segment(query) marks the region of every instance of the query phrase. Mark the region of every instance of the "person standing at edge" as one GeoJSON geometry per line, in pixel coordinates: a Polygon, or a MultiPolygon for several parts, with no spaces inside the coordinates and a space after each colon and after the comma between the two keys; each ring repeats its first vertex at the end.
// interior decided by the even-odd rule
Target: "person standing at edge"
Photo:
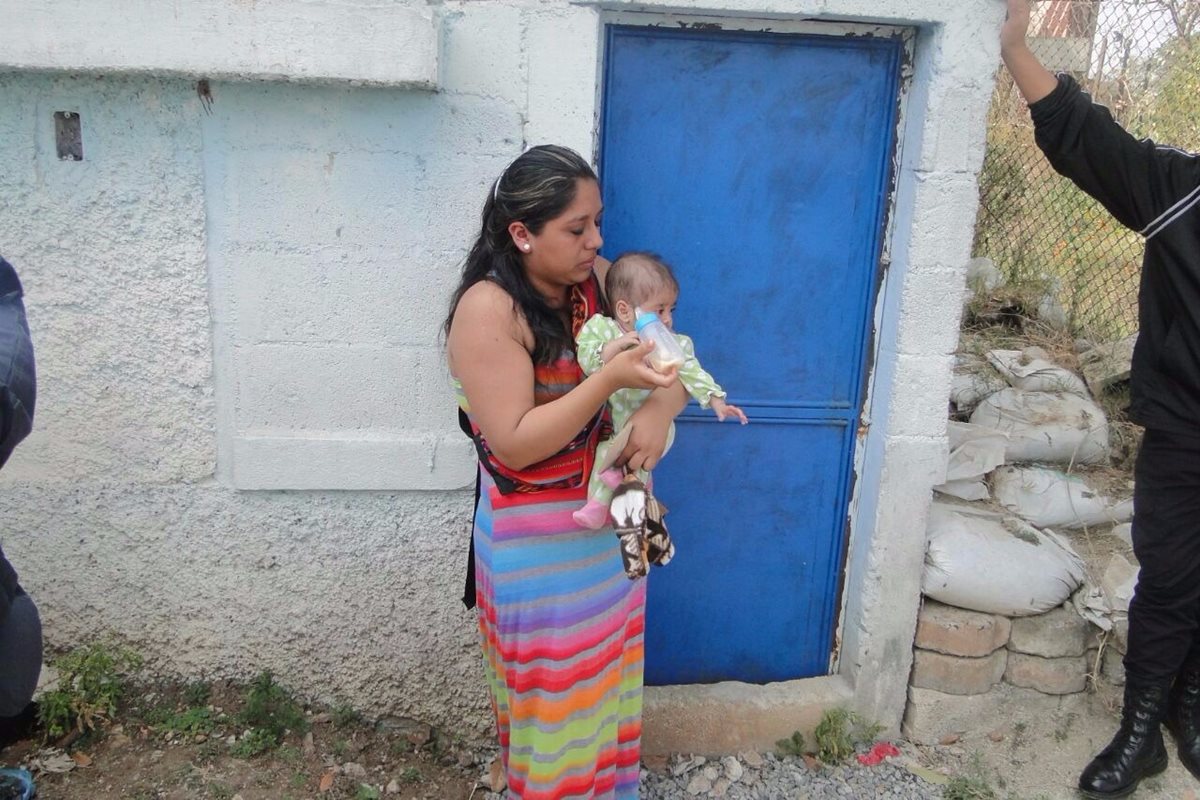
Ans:
{"type": "MultiPolygon", "coordinates": [[[[19,583],[17,572],[6,558],[0,545],[0,748],[27,735],[36,721],[36,705],[31,701],[40,675],[43,651],[41,622],[36,605],[19,583]]],[[[18,444],[31,432],[36,400],[36,374],[33,349],[23,301],[23,291],[16,270],[0,256],[0,468],[5,464],[18,444]]]]}
{"type": "Polygon", "coordinates": [[[598,276],[608,264],[599,258],[601,201],[595,171],[575,152],[559,146],[538,146],[523,153],[499,175],[484,205],[481,226],[468,256],[445,325],[449,360],[460,406],[480,457],[479,490],[473,529],[474,591],[487,678],[510,797],[526,800],[635,800],[639,792],[645,582],[627,580],[612,529],[590,530],[573,521],[572,514],[584,501],[599,438],[612,433],[607,398],[621,388],[655,389],[631,421],[630,441],[619,460],[632,469],[652,469],[664,450],[671,421],[688,399],[674,372],[659,374],[645,362],[653,347],[645,342],[619,353],[586,378],[576,358],[574,337],[587,319],[605,309],[598,276]]]}
{"type": "Polygon", "coordinates": [[[1135,467],[1133,547],[1141,568],[1130,608],[1124,704],[1120,726],[1111,742],[1086,766],[1079,779],[1079,789],[1088,798],[1121,797],[1134,791],[1141,779],[1165,769],[1168,758],[1160,727],[1164,722],[1176,741],[1180,762],[1200,779],[1200,156],[1133,138],[1114,121],[1107,109],[1093,102],[1070,76],[1050,74],[1026,44],[1031,11],[1028,0],[1007,0],[1008,15],[1001,33],[1001,57],[1030,108],[1037,143],[1055,169],[1101,203],[1120,223],[1144,236],[1146,243],[1139,294],[1139,335],[1132,360],[1130,418],[1146,429],[1135,467]]]}

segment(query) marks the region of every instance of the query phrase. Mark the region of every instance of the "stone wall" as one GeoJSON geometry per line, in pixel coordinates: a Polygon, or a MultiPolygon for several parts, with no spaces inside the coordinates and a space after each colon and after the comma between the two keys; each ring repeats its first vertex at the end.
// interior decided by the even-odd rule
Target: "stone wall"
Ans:
{"type": "Polygon", "coordinates": [[[952,607],[926,598],[919,614],[909,695],[902,731],[915,742],[928,744],[991,733],[1001,721],[1012,715],[1006,710],[1015,703],[1028,710],[1063,708],[1080,700],[1091,679],[1104,679],[1111,683],[1123,683],[1118,639],[1105,640],[1102,657],[1100,630],[1085,620],[1068,604],[1042,614],[1013,618],[952,607]]]}

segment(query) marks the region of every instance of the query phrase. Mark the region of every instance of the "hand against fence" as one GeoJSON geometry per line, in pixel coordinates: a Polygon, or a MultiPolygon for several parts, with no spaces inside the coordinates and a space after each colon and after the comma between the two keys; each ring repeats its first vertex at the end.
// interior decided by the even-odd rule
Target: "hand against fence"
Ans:
{"type": "Polygon", "coordinates": [[[1007,0],[1007,15],[1001,31],[1001,43],[1002,51],[1006,51],[1014,47],[1019,47],[1025,44],[1030,22],[1030,8],[1028,0],[1007,0]]]}

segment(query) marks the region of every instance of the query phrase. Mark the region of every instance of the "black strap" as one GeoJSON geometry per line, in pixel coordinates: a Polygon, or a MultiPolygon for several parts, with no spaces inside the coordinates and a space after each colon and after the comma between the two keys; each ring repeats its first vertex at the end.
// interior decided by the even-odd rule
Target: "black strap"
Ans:
{"type": "MultiPolygon", "coordinates": [[[[479,503],[481,488],[481,475],[477,469],[469,549],[465,580],[464,594],[462,601],[467,610],[475,608],[476,602],[475,558],[474,543],[474,536],[475,518],[479,503]]],[[[458,416],[460,429],[475,441],[468,417],[460,406],[458,410],[458,416]]]]}

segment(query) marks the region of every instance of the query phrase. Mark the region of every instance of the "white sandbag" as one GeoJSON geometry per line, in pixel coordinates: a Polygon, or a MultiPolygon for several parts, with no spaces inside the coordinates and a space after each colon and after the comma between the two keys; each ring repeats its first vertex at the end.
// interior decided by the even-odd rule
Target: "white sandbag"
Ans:
{"type": "Polygon", "coordinates": [[[1091,400],[1069,393],[1028,392],[1010,387],[985,398],[971,415],[970,422],[1007,433],[1009,438],[1006,448],[1006,462],[1037,462],[1065,464],[1091,464],[1105,462],[1108,454],[1108,423],[1103,410],[1091,400]]]}
{"type": "Polygon", "coordinates": [[[1043,613],[1063,603],[1084,581],[1084,564],[1068,543],[1049,531],[1040,531],[1014,517],[978,508],[935,501],[931,507],[926,558],[922,578],[922,593],[941,602],[962,608],[1011,616],[1024,616],[1043,613]]]}
{"type": "Polygon", "coordinates": [[[949,420],[947,430],[950,451],[947,466],[946,480],[958,480],[975,478],[985,475],[1004,463],[1005,452],[1008,436],[1000,431],[982,426],[949,420]]]}
{"type": "Polygon", "coordinates": [[[1040,355],[1043,351],[1038,348],[1030,348],[1024,351],[1010,350],[992,350],[987,355],[988,360],[1012,387],[1027,391],[1044,392],[1066,392],[1086,398],[1090,397],[1087,387],[1082,378],[1070,371],[1053,363],[1040,355]]]}
{"type": "Polygon", "coordinates": [[[1140,568],[1130,563],[1122,554],[1113,554],[1105,568],[1101,581],[1101,587],[1112,608],[1116,612],[1127,612],[1135,589],[1140,568]]]}
{"type": "Polygon", "coordinates": [[[948,421],[949,452],[945,484],[934,487],[936,492],[970,501],[987,500],[991,495],[983,477],[1003,463],[1007,436],[997,431],[968,423],[948,421]]]}
{"type": "Polygon", "coordinates": [[[976,407],[982,399],[1006,387],[1006,382],[984,359],[970,354],[956,354],[952,380],[950,400],[957,412],[963,415],[969,415],[976,407]]]}
{"type": "Polygon", "coordinates": [[[1080,476],[1069,476],[1059,471],[1045,468],[1004,466],[996,470],[991,479],[996,499],[1001,505],[1035,526],[1075,529],[1092,526],[1117,524],[1131,519],[1133,512],[1132,499],[1114,500],[1093,489],[1080,476]]]}
{"type": "Polygon", "coordinates": [[[952,480],[934,487],[934,491],[948,496],[970,501],[990,500],[990,492],[983,476],[972,479],[952,480]]]}

